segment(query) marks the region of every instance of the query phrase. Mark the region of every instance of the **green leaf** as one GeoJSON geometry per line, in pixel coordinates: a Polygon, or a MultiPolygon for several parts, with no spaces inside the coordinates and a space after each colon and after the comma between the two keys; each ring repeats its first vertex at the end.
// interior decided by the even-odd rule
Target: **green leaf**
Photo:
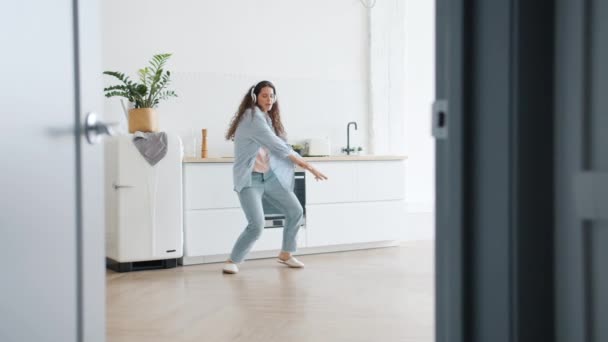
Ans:
{"type": "Polygon", "coordinates": [[[163,100],[169,97],[177,97],[174,91],[167,91],[163,90],[170,84],[170,72],[163,69],[167,61],[172,54],[168,53],[154,55],[150,61],[148,66],[138,70],[137,74],[141,83],[133,82],[123,73],[112,71],[104,71],[103,74],[114,77],[123,83],[122,85],[114,85],[104,88],[105,96],[108,97],[119,96],[127,98],[129,101],[134,102],[136,108],[152,108],[159,104],[159,100],[163,100]]]}
{"type": "Polygon", "coordinates": [[[105,88],[104,87],[104,91],[117,90],[121,90],[126,91],[128,88],[126,86],[122,85],[114,85],[116,86],[112,86],[105,88]]]}

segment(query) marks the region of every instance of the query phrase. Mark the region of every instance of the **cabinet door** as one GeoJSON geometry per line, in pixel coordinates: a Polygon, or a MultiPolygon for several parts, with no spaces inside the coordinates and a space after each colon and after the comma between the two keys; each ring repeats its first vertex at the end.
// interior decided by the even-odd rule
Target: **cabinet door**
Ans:
{"type": "Polygon", "coordinates": [[[336,204],[312,205],[307,207],[307,223],[308,247],[382,241],[399,240],[405,228],[405,205],[403,201],[388,201],[382,202],[340,203],[336,204]]]}
{"type": "Polygon", "coordinates": [[[404,199],[405,188],[404,181],[404,161],[340,161],[338,162],[327,162],[319,163],[318,168],[330,178],[325,182],[315,182],[313,177],[307,179],[306,189],[307,193],[307,204],[339,203],[390,200],[399,200],[404,199]]]}
{"type": "Polygon", "coordinates": [[[240,208],[238,209],[212,210],[192,210],[186,211],[184,226],[184,256],[197,256],[221,254],[226,254],[230,252],[236,240],[241,232],[246,226],[247,222],[245,217],[240,208]]]}
{"type": "MultiPolygon", "coordinates": [[[[184,251],[184,256],[190,257],[207,255],[228,254],[230,253],[237,239],[246,226],[247,222],[244,214],[240,208],[236,209],[212,210],[193,210],[187,211],[185,216],[184,237],[185,244],[184,251]]],[[[251,251],[274,250],[278,250],[281,248],[283,228],[266,228],[263,232],[260,238],[255,244],[251,251]]],[[[301,229],[298,235],[298,247],[305,247],[306,235],[305,231],[301,229]]]]}
{"type": "Polygon", "coordinates": [[[352,232],[359,229],[356,215],[351,215],[355,211],[354,205],[350,203],[344,204],[334,204],[312,205],[307,206],[307,219],[308,241],[308,247],[313,247],[348,243],[352,238],[352,232]]]}
{"type": "Polygon", "coordinates": [[[234,191],[232,171],[232,163],[184,163],[184,184],[185,210],[194,209],[209,209],[232,208],[239,208],[240,204],[237,195],[234,191]]]}
{"type": "Polygon", "coordinates": [[[355,187],[358,185],[355,178],[356,170],[355,170],[357,162],[323,162],[316,165],[319,170],[329,177],[328,181],[316,182],[313,177],[307,177],[306,186],[307,205],[308,204],[351,202],[355,200],[355,187]]]}
{"type": "Polygon", "coordinates": [[[368,201],[391,200],[397,200],[404,199],[405,188],[404,181],[404,165],[403,161],[364,161],[357,162],[356,173],[357,186],[356,187],[356,201],[368,201]]]}

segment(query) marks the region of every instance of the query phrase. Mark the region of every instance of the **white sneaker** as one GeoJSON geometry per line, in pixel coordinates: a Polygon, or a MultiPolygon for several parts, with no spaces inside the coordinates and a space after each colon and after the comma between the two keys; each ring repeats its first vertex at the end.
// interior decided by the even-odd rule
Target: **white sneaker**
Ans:
{"type": "Polygon", "coordinates": [[[295,258],[296,257],[291,256],[290,258],[286,260],[282,260],[279,258],[278,257],[277,262],[284,264],[292,268],[302,268],[305,266],[304,263],[303,263],[295,258]]]}
{"type": "Polygon", "coordinates": [[[233,263],[227,263],[229,262],[225,263],[223,268],[222,271],[223,273],[228,274],[235,274],[239,272],[237,265],[233,263]]]}

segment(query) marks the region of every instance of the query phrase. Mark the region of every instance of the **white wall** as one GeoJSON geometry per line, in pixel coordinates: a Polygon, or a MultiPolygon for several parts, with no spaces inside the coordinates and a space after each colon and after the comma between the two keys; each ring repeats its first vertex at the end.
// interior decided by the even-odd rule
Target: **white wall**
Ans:
{"type": "MultiPolygon", "coordinates": [[[[179,0],[171,2],[156,0],[103,0],[103,69],[135,73],[156,52],[173,52],[168,67],[174,74],[173,87],[181,97],[161,104],[159,108],[162,130],[176,132],[184,138],[186,153],[193,153],[191,133],[199,136],[201,127],[209,130],[209,156],[232,156],[232,144],[223,140],[224,132],[243,95],[253,83],[262,79],[272,80],[276,84],[285,124],[291,142],[298,142],[308,137],[330,137],[334,155],[346,144],[346,124],[350,121],[358,122],[359,129],[351,132],[352,144],[380,154],[406,154],[406,198],[408,217],[406,239],[433,238],[434,176],[434,141],[430,134],[430,107],[434,97],[434,24],[434,0],[378,0],[369,17],[359,0],[320,0],[298,1],[272,0],[197,0],[179,0]]],[[[123,117],[118,98],[106,99],[106,117],[119,121],[123,117]]],[[[106,86],[115,82],[105,77],[106,86]]]]}
{"type": "MultiPolygon", "coordinates": [[[[365,9],[358,0],[318,0],[300,1],[266,0],[249,1],[243,0],[182,0],[169,2],[158,0],[103,0],[103,69],[124,72],[134,77],[137,69],[144,66],[154,53],[169,52],[174,54],[167,67],[173,74],[173,86],[180,98],[161,103],[159,107],[161,130],[176,132],[188,143],[191,129],[198,136],[201,128],[209,128],[209,156],[221,156],[232,155],[232,144],[224,141],[223,137],[230,119],[236,110],[242,97],[251,85],[262,79],[269,79],[276,84],[285,126],[291,141],[296,142],[309,137],[327,137],[331,139],[333,152],[338,154],[341,147],[346,146],[346,123],[357,120],[360,129],[351,134],[355,145],[367,146],[366,127],[367,53],[365,9]]],[[[106,99],[106,117],[112,120],[124,120],[118,98],[106,99]]],[[[116,83],[110,76],[104,76],[105,86],[116,83]]],[[[193,151],[192,143],[186,145],[186,153],[193,151]]]]}
{"type": "Polygon", "coordinates": [[[435,89],[435,5],[433,0],[405,0],[405,87],[403,100],[405,108],[405,153],[408,157],[406,165],[406,197],[410,231],[407,236],[425,238],[434,236],[435,156],[435,144],[431,134],[431,105],[434,99],[435,89]]]}
{"type": "Polygon", "coordinates": [[[371,65],[370,90],[368,95],[370,102],[368,118],[370,147],[375,154],[407,154],[405,182],[406,206],[406,217],[404,236],[406,240],[434,238],[434,140],[431,136],[431,104],[434,99],[435,78],[434,74],[435,62],[434,34],[435,16],[434,0],[378,0],[370,15],[371,38],[370,55],[371,65]]]}
{"type": "Polygon", "coordinates": [[[405,109],[403,100],[404,92],[404,68],[405,32],[404,28],[405,12],[404,0],[383,0],[376,2],[370,16],[371,38],[370,50],[371,70],[369,97],[371,101],[370,105],[368,122],[370,127],[369,132],[369,142],[371,151],[375,154],[394,154],[403,155],[405,151],[405,136],[404,131],[405,109]]]}

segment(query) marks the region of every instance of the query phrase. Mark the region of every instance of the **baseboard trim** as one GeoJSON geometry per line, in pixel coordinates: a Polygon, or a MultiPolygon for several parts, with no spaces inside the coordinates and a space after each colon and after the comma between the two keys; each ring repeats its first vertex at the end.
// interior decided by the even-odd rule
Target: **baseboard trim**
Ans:
{"type": "MultiPolygon", "coordinates": [[[[399,246],[402,241],[394,240],[384,241],[362,243],[337,245],[300,248],[294,255],[302,255],[326,253],[359,250],[377,248],[381,248],[399,246]]],[[[215,254],[217,255],[193,256],[185,256],[179,260],[180,265],[188,266],[189,265],[211,263],[224,262],[229,256],[229,254],[215,254]]],[[[249,260],[254,259],[275,258],[281,250],[277,249],[275,250],[255,251],[250,253],[247,258],[249,260]]]]}

